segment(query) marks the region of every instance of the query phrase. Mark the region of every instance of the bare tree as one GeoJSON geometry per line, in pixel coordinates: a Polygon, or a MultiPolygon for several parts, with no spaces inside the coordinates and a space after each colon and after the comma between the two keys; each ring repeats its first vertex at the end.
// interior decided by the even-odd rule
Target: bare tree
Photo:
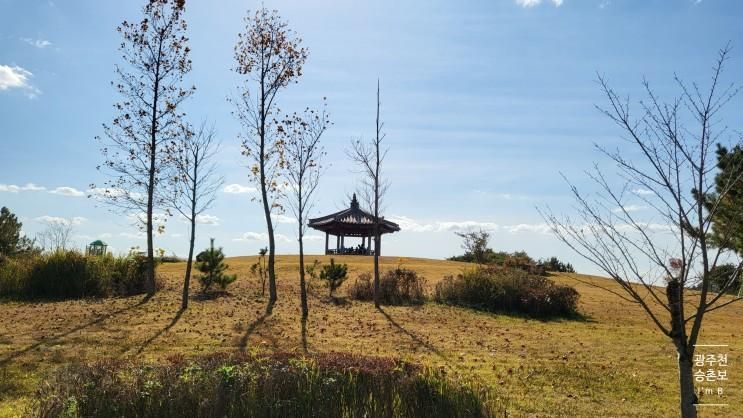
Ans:
{"type": "Polygon", "coordinates": [[[243,152],[252,162],[250,167],[252,178],[260,190],[269,242],[268,264],[269,296],[267,312],[271,312],[277,299],[275,269],[275,248],[274,227],[271,216],[273,212],[281,211],[282,186],[281,179],[285,163],[283,153],[284,143],[278,129],[280,122],[275,119],[279,111],[276,100],[279,91],[298,80],[308,53],[301,45],[301,41],[281,18],[277,11],[270,11],[263,7],[245,19],[245,32],[240,33],[235,48],[236,72],[247,79],[239,88],[241,94],[232,100],[236,106],[235,114],[245,130],[241,135],[243,152]]]}
{"type": "Polygon", "coordinates": [[[375,306],[379,309],[379,256],[381,248],[380,235],[380,207],[384,196],[389,186],[388,182],[383,179],[381,168],[387,153],[388,149],[382,149],[382,145],[385,135],[382,131],[383,125],[380,119],[380,88],[378,79],[375,136],[368,144],[359,139],[351,142],[352,148],[347,152],[350,158],[361,167],[361,172],[363,176],[361,193],[369,208],[374,214],[374,243],[375,247],[374,254],[374,298],[375,306]]]}
{"type": "Polygon", "coordinates": [[[43,249],[52,252],[63,251],[67,249],[71,243],[71,236],[74,229],[72,222],[64,219],[55,219],[46,223],[46,227],[42,232],[37,235],[36,240],[43,249]]]}
{"type": "Polygon", "coordinates": [[[191,70],[186,23],[182,17],[185,0],[149,0],[143,9],[143,19],[137,23],[123,22],[117,29],[123,38],[120,49],[127,68],[116,65],[116,73],[119,79],[114,85],[122,98],[114,107],[118,113],[111,125],[103,124],[105,139],[97,138],[103,145],[101,151],[106,161],[98,168],[110,176],[101,189],[91,185],[96,196],[101,197],[116,208],[135,215],[144,226],[147,239],[147,255],[148,265],[146,286],[148,294],[152,295],[155,291],[155,271],[153,237],[153,212],[158,203],[157,191],[170,156],[168,151],[173,149],[170,145],[187,133],[180,107],[183,101],[191,95],[196,88],[182,88],[184,75],[191,70]]]}
{"type": "Polygon", "coordinates": [[[285,156],[287,164],[286,174],[288,181],[288,188],[289,194],[287,202],[298,222],[300,292],[302,319],[308,318],[307,288],[306,290],[303,238],[307,228],[305,217],[314,205],[313,195],[319,183],[319,179],[322,171],[321,159],[326,154],[320,143],[320,139],[331,123],[324,105],[322,111],[317,111],[307,108],[303,114],[294,114],[285,120],[282,127],[285,137],[285,156]]]}
{"type": "Polygon", "coordinates": [[[488,244],[490,237],[490,233],[482,229],[478,231],[462,232],[455,232],[456,235],[463,239],[461,247],[465,250],[466,254],[471,255],[476,263],[483,264],[486,262],[485,255],[488,249],[488,244]]]}
{"type": "Polygon", "coordinates": [[[693,357],[705,315],[741,299],[728,297],[710,292],[711,273],[720,259],[731,256],[722,248],[714,248],[709,239],[714,215],[719,202],[735,184],[741,181],[740,169],[716,195],[717,202],[706,210],[704,197],[715,187],[714,145],[727,134],[718,119],[719,112],[739,91],[733,84],[723,86],[720,78],[730,50],[726,47],[720,51],[708,89],[702,89],[695,83],[689,85],[676,76],[680,94],[669,102],[662,101],[645,80],[644,87],[648,98],[640,102],[638,116],[632,115],[629,99],[621,99],[602,76],[598,80],[610,106],[598,109],[619,126],[633,150],[613,151],[597,146],[618,168],[621,175],[619,184],[608,179],[598,167],[587,175],[598,185],[599,191],[594,197],[581,193],[574,185],[570,185],[578,210],[577,218],[558,217],[546,210],[542,212],[557,237],[604,272],[620,286],[621,291],[603,288],[641,307],[660,331],[674,343],[678,358],[681,416],[696,417],[696,398],[692,371],[693,357]],[[653,217],[644,217],[631,201],[641,201],[653,217]],[[637,155],[641,158],[635,162],[626,155],[637,155]]]}
{"type": "Polygon", "coordinates": [[[223,178],[218,175],[214,161],[215,156],[219,149],[219,144],[215,140],[215,131],[213,126],[207,127],[203,121],[199,128],[195,133],[183,136],[176,143],[176,148],[172,151],[173,163],[168,189],[163,197],[166,206],[180,214],[190,225],[189,249],[183,288],[181,309],[188,308],[189,289],[192,267],[197,224],[201,215],[212,206],[218,190],[224,182],[223,178]]]}

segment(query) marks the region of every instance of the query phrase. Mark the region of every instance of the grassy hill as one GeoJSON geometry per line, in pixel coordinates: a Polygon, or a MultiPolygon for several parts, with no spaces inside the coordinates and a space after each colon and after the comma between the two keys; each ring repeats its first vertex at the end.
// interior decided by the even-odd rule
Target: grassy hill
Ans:
{"type": "MultiPolygon", "coordinates": [[[[198,354],[219,351],[252,350],[311,352],[345,351],[373,355],[396,356],[438,367],[450,372],[476,376],[493,385],[504,408],[518,417],[525,414],[565,416],[677,416],[677,374],[673,346],[655,330],[640,308],[590,284],[619,288],[606,279],[568,274],[551,276],[556,282],[572,285],[581,293],[580,310],[586,319],[541,321],[516,316],[496,315],[430,303],[414,307],[386,307],[380,312],[369,303],[351,302],[337,305],[324,301],[327,290],[312,282],[309,319],[304,330],[300,323],[297,256],[278,256],[277,263],[279,301],[272,316],[263,316],[266,299],[248,269],[256,257],[236,257],[227,260],[238,279],[226,296],[205,301],[195,296],[186,312],[178,316],[183,263],[165,264],[159,270],[166,287],[148,302],[139,297],[40,303],[0,302],[0,416],[21,415],[39,381],[53,369],[71,361],[89,361],[103,358],[138,357],[155,360],[174,353],[198,354]]],[[[700,416],[743,416],[743,384],[736,371],[740,370],[743,303],[709,314],[700,343],[729,344],[730,380],[724,385],[729,408],[702,410],[700,416]]],[[[411,258],[381,257],[382,269],[402,264],[426,276],[430,288],[445,275],[458,273],[469,266],[463,263],[411,258]]],[[[348,255],[335,259],[349,264],[350,282],[359,272],[372,270],[372,258],[348,255]]],[[[325,264],[328,256],[307,256],[307,263],[316,258],[325,264]]],[[[197,280],[192,290],[197,295],[197,280]]]]}

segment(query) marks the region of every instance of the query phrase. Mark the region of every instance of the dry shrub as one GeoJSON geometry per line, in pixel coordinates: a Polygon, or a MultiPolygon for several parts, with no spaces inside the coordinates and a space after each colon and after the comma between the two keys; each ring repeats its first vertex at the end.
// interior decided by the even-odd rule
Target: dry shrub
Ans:
{"type": "MultiPolygon", "coordinates": [[[[425,278],[420,276],[413,270],[398,267],[398,268],[385,272],[380,278],[380,303],[387,305],[419,304],[425,302],[425,278]]],[[[354,283],[349,287],[348,294],[350,298],[364,301],[373,300],[374,292],[372,275],[368,273],[361,273],[354,283]]]]}
{"type": "Polygon", "coordinates": [[[145,293],[146,259],[143,257],[87,256],[75,251],[58,251],[50,254],[34,255],[7,259],[0,263],[0,296],[24,299],[66,299],[108,296],[122,296],[145,293]]]}
{"type": "Polygon", "coordinates": [[[481,268],[468,271],[455,277],[446,277],[436,285],[434,298],[437,302],[473,308],[492,312],[524,314],[535,317],[568,317],[577,315],[578,292],[573,287],[558,285],[544,277],[533,275],[518,269],[496,268],[481,268]]]}

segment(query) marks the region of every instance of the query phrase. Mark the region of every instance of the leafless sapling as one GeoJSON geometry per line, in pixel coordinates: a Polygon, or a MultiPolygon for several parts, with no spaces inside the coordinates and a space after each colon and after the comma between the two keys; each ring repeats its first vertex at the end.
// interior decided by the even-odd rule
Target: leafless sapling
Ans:
{"type": "MultiPolygon", "coordinates": [[[[705,207],[705,199],[715,187],[714,146],[725,139],[727,132],[719,119],[721,110],[739,92],[735,84],[723,85],[721,78],[729,53],[727,46],[719,52],[708,88],[686,83],[677,76],[678,95],[669,102],[662,101],[646,80],[644,88],[647,98],[639,103],[639,111],[635,116],[628,99],[622,99],[609,85],[604,77],[599,76],[599,83],[609,105],[598,109],[620,128],[629,146],[622,151],[596,146],[620,171],[620,181],[612,181],[597,167],[587,175],[599,186],[595,195],[587,194],[570,184],[578,212],[575,217],[555,216],[550,210],[540,210],[558,238],[618,283],[620,291],[591,282],[642,308],[654,324],[674,345],[678,358],[681,417],[696,417],[697,396],[694,389],[693,358],[706,314],[742,299],[710,292],[711,273],[719,261],[731,255],[723,248],[715,248],[709,238],[718,203],[705,207]]],[[[725,198],[727,191],[741,181],[739,169],[738,174],[729,178],[726,185],[717,189],[717,202],[725,198]]],[[[738,261],[735,273],[742,267],[738,261]]]]}

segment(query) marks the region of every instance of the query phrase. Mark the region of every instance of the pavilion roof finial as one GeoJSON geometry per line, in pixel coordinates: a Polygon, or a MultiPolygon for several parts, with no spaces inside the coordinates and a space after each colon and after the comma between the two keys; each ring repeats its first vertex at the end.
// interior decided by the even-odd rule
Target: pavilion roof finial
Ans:
{"type": "Polygon", "coordinates": [[[359,204],[355,193],[354,192],[351,203],[351,208],[354,209],[359,209],[359,204]]]}

